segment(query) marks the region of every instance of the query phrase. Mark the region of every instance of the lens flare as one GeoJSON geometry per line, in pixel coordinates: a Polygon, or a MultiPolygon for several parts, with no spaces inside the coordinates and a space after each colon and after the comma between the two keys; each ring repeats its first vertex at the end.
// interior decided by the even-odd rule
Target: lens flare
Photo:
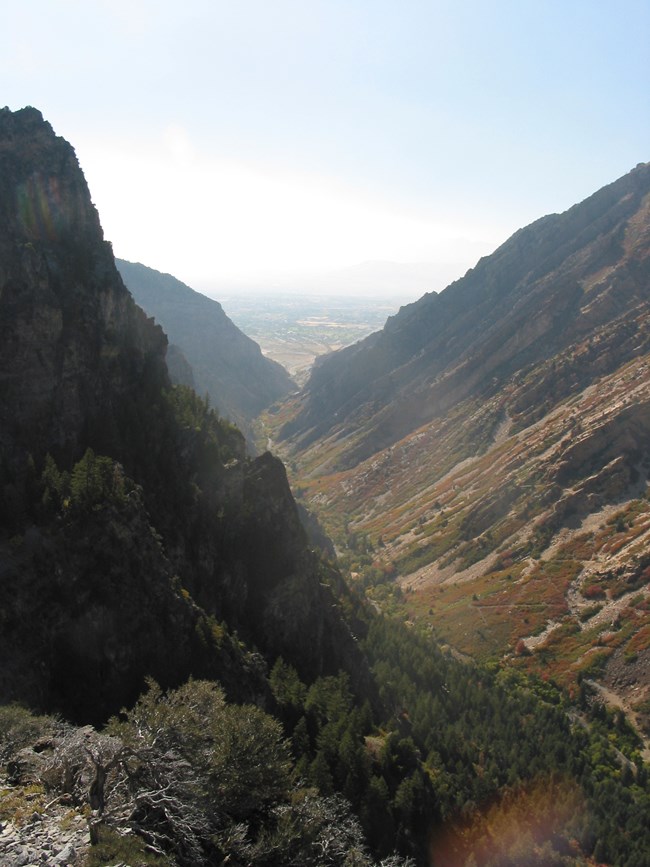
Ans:
{"type": "Polygon", "coordinates": [[[509,789],[503,796],[479,807],[464,811],[465,815],[445,828],[444,832],[434,831],[430,839],[430,864],[436,867],[463,867],[504,861],[523,867],[553,863],[564,856],[574,857],[581,853],[586,829],[589,825],[588,809],[582,790],[574,780],[550,773],[509,789]]]}
{"type": "Polygon", "coordinates": [[[54,241],[59,239],[65,221],[58,179],[54,177],[45,178],[38,174],[34,174],[23,184],[17,189],[18,207],[18,212],[25,233],[34,240],[45,240],[54,241]]]}

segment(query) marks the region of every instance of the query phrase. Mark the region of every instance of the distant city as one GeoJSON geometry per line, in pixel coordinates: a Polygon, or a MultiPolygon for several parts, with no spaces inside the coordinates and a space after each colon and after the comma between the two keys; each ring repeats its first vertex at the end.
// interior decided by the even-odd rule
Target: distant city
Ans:
{"type": "Polygon", "coordinates": [[[305,380],[315,358],[353,343],[382,328],[388,317],[395,314],[406,302],[403,297],[389,297],[375,298],[334,295],[302,296],[294,294],[250,294],[224,295],[219,298],[225,312],[242,331],[257,342],[266,356],[282,364],[300,384],[305,380]]]}

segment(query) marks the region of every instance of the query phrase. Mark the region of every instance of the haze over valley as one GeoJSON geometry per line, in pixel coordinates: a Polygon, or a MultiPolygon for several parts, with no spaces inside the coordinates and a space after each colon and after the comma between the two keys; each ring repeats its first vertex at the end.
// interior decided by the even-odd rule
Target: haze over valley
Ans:
{"type": "Polygon", "coordinates": [[[354,343],[382,328],[389,315],[393,315],[405,303],[404,298],[380,296],[281,294],[267,292],[263,294],[248,293],[235,295],[224,294],[221,298],[223,306],[242,331],[257,342],[265,355],[283,365],[300,385],[304,383],[316,358],[354,343]]]}

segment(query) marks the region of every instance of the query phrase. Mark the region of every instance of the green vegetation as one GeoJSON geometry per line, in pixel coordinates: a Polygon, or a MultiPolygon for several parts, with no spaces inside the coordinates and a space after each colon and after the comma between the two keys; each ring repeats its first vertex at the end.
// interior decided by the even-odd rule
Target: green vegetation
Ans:
{"type": "Polygon", "coordinates": [[[122,863],[127,864],[136,864],[140,867],[173,867],[174,862],[165,856],[148,850],[145,840],[133,834],[121,834],[109,826],[103,826],[98,830],[96,843],[93,845],[83,863],[83,867],[104,867],[108,864],[122,863]]]}
{"type": "Polygon", "coordinates": [[[588,728],[571,724],[570,707],[556,687],[494,666],[464,665],[441,653],[435,642],[386,619],[372,625],[366,646],[386,704],[396,709],[395,725],[412,739],[423,761],[441,819],[431,845],[453,845],[460,864],[473,853],[477,864],[516,863],[522,838],[499,839],[494,832],[494,824],[510,822],[511,805],[523,797],[537,812],[521,830],[533,835],[527,863],[586,863],[589,856],[622,865],[642,865],[650,849],[644,815],[650,807],[647,770],[639,758],[638,740],[620,714],[609,714],[597,703],[583,706],[588,728]],[[629,764],[622,764],[617,749],[627,755],[629,764]]]}
{"type": "Polygon", "coordinates": [[[53,734],[59,726],[57,720],[51,716],[34,714],[19,704],[10,704],[8,705],[0,705],[0,760],[6,762],[10,754],[30,745],[40,738],[53,734]]]}
{"type": "MultiPolygon", "coordinates": [[[[164,692],[153,681],[132,709],[109,721],[103,734],[59,726],[56,739],[49,742],[47,761],[38,763],[38,753],[28,750],[35,761],[44,782],[24,785],[15,779],[21,775],[21,761],[15,761],[14,785],[2,792],[2,818],[18,825],[36,812],[45,813],[64,796],[88,822],[92,844],[84,863],[86,867],[121,862],[153,867],[190,867],[238,863],[256,867],[282,865],[369,867],[376,863],[370,854],[359,822],[342,796],[306,784],[291,756],[292,749],[279,722],[256,706],[228,704],[221,688],[211,681],[190,681],[177,689],[164,692]]],[[[318,740],[334,746],[331,728],[353,713],[351,696],[343,676],[322,680],[306,697],[307,712],[323,734],[318,740]]],[[[12,723],[0,730],[0,749],[14,757],[29,724],[27,711],[11,712],[12,723]],[[20,717],[21,736],[16,738],[16,716],[20,717]]],[[[340,749],[347,762],[354,758],[349,725],[340,749]]],[[[274,678],[276,683],[296,681],[280,662],[274,678]]],[[[408,867],[410,860],[392,856],[381,862],[384,867],[408,867]]],[[[300,730],[308,738],[301,724],[293,741],[295,750],[300,730]]],[[[32,720],[34,732],[42,726],[42,720],[32,720]]],[[[358,730],[368,724],[359,720],[358,730]]]]}
{"type": "MultiPolygon", "coordinates": [[[[387,865],[398,865],[393,848],[425,865],[430,852],[434,862],[491,866],[513,863],[547,864],[588,865],[590,859],[630,867],[643,865],[650,849],[646,821],[650,800],[647,768],[640,759],[638,738],[620,713],[608,712],[582,689],[577,711],[552,684],[498,667],[461,663],[439,649],[435,641],[390,620],[372,617],[364,644],[380,694],[379,707],[358,703],[345,673],[302,682],[294,667],[278,658],[268,677],[275,703],[275,718],[256,706],[230,704],[217,684],[198,680],[164,693],[153,681],[132,709],[111,720],[97,745],[73,754],[74,729],[58,735],[58,747],[47,767],[91,756],[108,771],[86,867],[121,858],[149,865],[248,864],[371,865],[371,851],[387,865]]],[[[45,732],[62,729],[55,721],[12,706],[0,713],[0,747],[7,758],[45,732]]],[[[46,809],[42,788],[15,787],[6,792],[4,817],[18,822],[25,809],[46,809]]]]}
{"type": "MultiPolygon", "coordinates": [[[[441,650],[432,636],[372,614],[353,595],[338,594],[349,623],[355,621],[373,677],[365,692],[353,689],[349,673],[308,677],[277,656],[266,674],[274,716],[251,704],[234,705],[216,683],[196,680],[166,692],[152,682],[133,708],[111,722],[106,733],[124,746],[114,764],[126,802],[116,803],[101,817],[88,867],[107,859],[142,859],[143,863],[186,865],[237,862],[258,866],[283,863],[371,865],[373,858],[391,858],[394,850],[423,864],[429,856],[490,867],[520,860],[525,848],[530,864],[587,864],[589,858],[634,867],[644,863],[650,849],[644,817],[650,805],[647,771],[641,760],[638,739],[620,716],[605,712],[582,685],[576,709],[553,685],[500,667],[461,663],[441,650]],[[156,793],[165,791],[164,805],[156,793]]],[[[67,474],[47,458],[41,477],[33,482],[38,508],[75,521],[121,508],[141,493],[115,463],[88,450],[67,474]]],[[[202,401],[180,391],[175,395],[175,411],[205,473],[221,474],[225,447],[231,434],[202,401]]],[[[360,580],[385,609],[402,614],[412,606],[411,594],[390,600],[396,586],[374,558],[383,546],[358,533],[350,536],[350,563],[361,569],[360,580]]],[[[5,759],[52,728],[53,723],[11,706],[0,713],[0,731],[5,759]]],[[[568,556],[539,565],[529,581],[551,586],[574,579],[577,562],[568,556]]],[[[207,615],[196,622],[201,641],[229,648],[233,643],[225,623],[207,615]]],[[[7,818],[19,818],[32,802],[41,810],[40,791],[13,790],[7,818]]],[[[320,575],[334,593],[341,578],[323,564],[320,575]]],[[[589,673],[593,673],[611,649],[605,646],[590,658],[589,673]]],[[[497,598],[488,586],[469,605],[480,606],[497,598]]],[[[568,635],[578,627],[569,622],[563,626],[568,635]]]]}

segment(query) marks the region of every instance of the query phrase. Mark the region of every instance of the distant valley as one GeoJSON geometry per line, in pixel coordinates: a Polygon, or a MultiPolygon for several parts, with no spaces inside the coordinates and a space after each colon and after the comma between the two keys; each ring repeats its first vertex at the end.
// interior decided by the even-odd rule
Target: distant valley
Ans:
{"type": "Polygon", "coordinates": [[[388,316],[396,313],[401,305],[407,303],[404,298],[383,296],[379,298],[320,294],[311,295],[263,293],[220,294],[219,300],[226,312],[242,331],[258,343],[266,356],[286,368],[298,384],[304,384],[315,358],[350,345],[383,327],[388,316]]]}

